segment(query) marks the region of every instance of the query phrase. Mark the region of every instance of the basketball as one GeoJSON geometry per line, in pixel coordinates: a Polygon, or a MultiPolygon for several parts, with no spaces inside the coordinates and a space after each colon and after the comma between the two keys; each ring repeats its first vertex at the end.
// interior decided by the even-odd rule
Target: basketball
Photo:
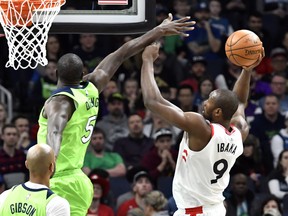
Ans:
{"type": "Polygon", "coordinates": [[[240,66],[245,66],[249,67],[250,66],[257,61],[258,58],[262,51],[262,43],[258,36],[253,32],[248,30],[238,30],[231,34],[228,38],[225,45],[225,52],[228,59],[234,64],[240,66]]]}

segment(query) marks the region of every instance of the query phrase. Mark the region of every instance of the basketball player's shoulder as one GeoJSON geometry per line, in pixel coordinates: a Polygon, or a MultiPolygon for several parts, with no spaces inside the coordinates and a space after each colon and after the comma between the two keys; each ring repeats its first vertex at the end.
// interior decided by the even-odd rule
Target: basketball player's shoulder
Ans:
{"type": "Polygon", "coordinates": [[[53,214],[51,213],[59,213],[56,215],[61,215],[65,216],[70,214],[67,213],[70,213],[70,207],[69,202],[65,199],[61,197],[58,195],[56,195],[49,201],[46,207],[46,211],[49,215],[50,212],[52,216],[53,214]],[[63,213],[60,213],[61,212],[63,213]]]}

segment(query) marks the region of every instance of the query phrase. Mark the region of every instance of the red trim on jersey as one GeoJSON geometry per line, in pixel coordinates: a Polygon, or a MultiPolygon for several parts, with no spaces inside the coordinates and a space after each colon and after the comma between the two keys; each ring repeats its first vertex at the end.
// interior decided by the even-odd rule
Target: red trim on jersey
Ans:
{"type": "Polygon", "coordinates": [[[183,160],[186,162],[186,157],[182,155],[183,160]]]}
{"type": "Polygon", "coordinates": [[[185,210],[185,214],[192,216],[196,216],[198,214],[202,214],[203,212],[203,207],[201,206],[193,208],[186,208],[185,210]]]}
{"type": "Polygon", "coordinates": [[[210,125],[211,129],[211,137],[213,137],[214,133],[214,127],[211,123],[210,125]]]}
{"type": "Polygon", "coordinates": [[[231,133],[230,131],[229,131],[224,127],[222,126],[224,125],[219,124],[225,131],[226,134],[229,135],[233,134],[235,132],[234,125],[230,124],[230,126],[232,129],[231,133]]]}

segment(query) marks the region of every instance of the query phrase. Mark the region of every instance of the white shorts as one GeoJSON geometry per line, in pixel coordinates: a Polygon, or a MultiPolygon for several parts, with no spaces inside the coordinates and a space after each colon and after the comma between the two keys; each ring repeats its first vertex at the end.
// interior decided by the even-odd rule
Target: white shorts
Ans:
{"type": "Polygon", "coordinates": [[[226,214],[226,209],[223,203],[218,203],[220,204],[211,205],[207,205],[194,208],[180,209],[179,209],[172,215],[175,216],[225,216],[226,214]]]}

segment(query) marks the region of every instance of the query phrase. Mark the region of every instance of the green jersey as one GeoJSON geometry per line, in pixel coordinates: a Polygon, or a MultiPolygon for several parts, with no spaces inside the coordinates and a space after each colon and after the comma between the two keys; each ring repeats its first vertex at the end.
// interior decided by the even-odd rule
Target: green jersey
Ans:
{"type": "Polygon", "coordinates": [[[116,167],[117,165],[122,164],[123,164],[123,160],[121,156],[117,153],[111,152],[105,152],[103,156],[104,157],[97,157],[91,152],[87,152],[84,161],[84,167],[88,167],[92,170],[96,168],[99,168],[107,170],[108,169],[112,169],[116,167]]]}
{"type": "MultiPolygon", "coordinates": [[[[99,96],[97,88],[93,84],[89,82],[82,82],[79,87],[65,87],[57,90],[51,97],[54,97],[60,95],[65,95],[70,98],[74,100],[75,110],[72,116],[64,129],[62,136],[62,140],[60,150],[56,162],[56,174],[61,171],[67,170],[80,169],[82,168],[85,155],[87,148],[91,138],[94,126],[95,125],[98,112],[99,100],[99,96]]],[[[40,114],[39,121],[39,128],[37,136],[37,143],[47,143],[47,124],[48,120],[43,117],[43,108],[40,114]]]]}
{"type": "Polygon", "coordinates": [[[15,187],[11,188],[8,195],[0,209],[0,215],[5,215],[26,216],[24,215],[33,216],[45,216],[46,214],[46,206],[50,201],[53,197],[58,196],[49,189],[47,188],[35,189],[31,189],[27,187],[23,184],[20,185],[14,186],[15,187]]]}

